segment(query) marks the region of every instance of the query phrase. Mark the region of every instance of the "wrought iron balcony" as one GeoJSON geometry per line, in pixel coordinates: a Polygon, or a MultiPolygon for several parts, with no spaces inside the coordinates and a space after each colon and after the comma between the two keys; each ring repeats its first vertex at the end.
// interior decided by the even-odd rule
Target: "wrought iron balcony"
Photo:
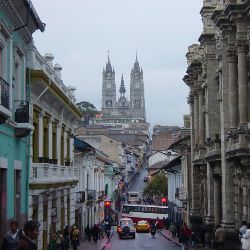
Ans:
{"type": "Polygon", "coordinates": [[[96,190],[87,190],[87,200],[90,201],[95,201],[96,199],[96,190]]]}
{"type": "Polygon", "coordinates": [[[27,101],[18,101],[18,103],[15,113],[15,122],[20,123],[29,123],[29,102],[27,101]]]}
{"type": "Polygon", "coordinates": [[[79,203],[85,203],[86,199],[85,198],[85,191],[79,191],[81,192],[76,192],[76,202],[79,203]]]}
{"type": "Polygon", "coordinates": [[[9,83],[5,81],[1,76],[0,79],[0,105],[4,106],[7,109],[9,109],[9,96],[10,92],[9,87],[9,83]]]}

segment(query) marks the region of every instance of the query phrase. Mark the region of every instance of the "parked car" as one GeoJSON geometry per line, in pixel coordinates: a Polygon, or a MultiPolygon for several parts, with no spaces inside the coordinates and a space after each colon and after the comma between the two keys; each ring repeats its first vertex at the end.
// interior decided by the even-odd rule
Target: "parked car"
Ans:
{"type": "Polygon", "coordinates": [[[124,237],[133,237],[131,238],[135,239],[135,230],[136,232],[132,219],[128,218],[122,218],[119,223],[117,229],[118,235],[119,233],[119,238],[122,239],[124,237]]]}
{"type": "Polygon", "coordinates": [[[144,182],[148,182],[148,177],[146,177],[148,176],[144,177],[144,182]]]}

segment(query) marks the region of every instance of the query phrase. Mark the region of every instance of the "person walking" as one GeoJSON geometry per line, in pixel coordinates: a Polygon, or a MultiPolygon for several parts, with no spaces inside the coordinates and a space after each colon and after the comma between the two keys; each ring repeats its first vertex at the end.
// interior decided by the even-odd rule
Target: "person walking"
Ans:
{"type": "Polygon", "coordinates": [[[215,232],[215,236],[216,248],[218,250],[224,250],[225,238],[225,233],[223,228],[222,225],[219,225],[215,232]]]}
{"type": "Polygon", "coordinates": [[[63,240],[64,242],[63,236],[60,230],[58,230],[56,234],[56,249],[59,250],[63,250],[63,242],[64,244],[63,240]]]}
{"type": "Polygon", "coordinates": [[[90,228],[89,225],[89,223],[85,229],[85,231],[88,241],[91,242],[91,237],[92,233],[90,228]]]}
{"type": "Polygon", "coordinates": [[[97,243],[98,237],[98,228],[96,224],[95,223],[92,229],[92,235],[94,243],[97,243]]]}
{"type": "Polygon", "coordinates": [[[64,245],[64,249],[67,250],[69,249],[70,241],[70,230],[68,225],[66,225],[63,231],[64,245]]]}
{"type": "Polygon", "coordinates": [[[29,220],[31,221],[27,221],[24,225],[23,231],[23,235],[18,244],[17,249],[18,250],[37,250],[37,247],[35,242],[38,237],[39,233],[39,226],[40,226],[38,222],[33,220],[29,220]]]}
{"type": "Polygon", "coordinates": [[[181,232],[182,241],[184,249],[189,249],[190,243],[192,232],[191,230],[186,223],[184,223],[182,229],[180,230],[181,232]]]}
{"type": "Polygon", "coordinates": [[[12,221],[11,223],[10,221],[10,231],[5,235],[1,246],[1,250],[16,250],[19,242],[23,235],[22,230],[19,230],[18,227],[18,223],[16,221],[12,221]]]}
{"type": "Polygon", "coordinates": [[[171,223],[170,228],[169,226],[169,230],[173,239],[174,238],[176,237],[177,229],[174,223],[171,223]]]}
{"type": "Polygon", "coordinates": [[[72,244],[73,250],[77,250],[78,244],[79,246],[79,236],[80,232],[78,228],[75,226],[73,226],[72,235],[72,244]]]}
{"type": "Polygon", "coordinates": [[[245,234],[242,235],[241,243],[242,245],[242,249],[245,250],[250,250],[250,222],[249,224],[248,222],[247,227],[245,234]]]}
{"type": "Polygon", "coordinates": [[[244,234],[246,234],[247,226],[247,222],[246,221],[242,221],[242,225],[239,230],[239,239],[241,240],[244,234]]]}

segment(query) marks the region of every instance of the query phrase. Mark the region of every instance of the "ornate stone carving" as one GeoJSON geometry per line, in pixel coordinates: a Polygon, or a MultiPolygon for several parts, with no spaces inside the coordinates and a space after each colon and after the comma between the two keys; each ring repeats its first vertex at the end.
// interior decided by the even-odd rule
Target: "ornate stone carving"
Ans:
{"type": "Polygon", "coordinates": [[[193,63],[202,63],[204,56],[204,52],[202,46],[197,44],[194,44],[188,47],[188,53],[186,54],[187,62],[188,66],[189,66],[193,63]]]}

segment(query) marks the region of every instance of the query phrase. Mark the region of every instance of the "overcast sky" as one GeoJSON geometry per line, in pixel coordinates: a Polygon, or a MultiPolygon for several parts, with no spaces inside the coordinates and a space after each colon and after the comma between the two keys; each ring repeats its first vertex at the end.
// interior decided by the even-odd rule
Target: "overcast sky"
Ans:
{"type": "Polygon", "coordinates": [[[124,73],[125,86],[127,90],[126,95],[129,96],[129,75],[135,60],[135,54],[137,49],[139,62],[144,71],[145,96],[147,119],[151,126],[158,124],[165,125],[176,125],[183,126],[183,114],[190,112],[186,100],[188,89],[182,81],[187,67],[185,55],[190,44],[197,43],[202,30],[202,24],[199,12],[202,6],[202,0],[111,0],[32,0],[42,22],[46,23],[45,33],[38,31],[34,34],[35,45],[42,55],[49,51],[55,56],[54,63],[58,63],[63,67],[62,78],[65,84],[76,87],[75,95],[78,101],[88,101],[92,103],[100,110],[101,106],[102,70],[107,61],[107,51],[109,49],[111,64],[115,67],[117,91],[120,84],[121,73],[124,73]]]}

